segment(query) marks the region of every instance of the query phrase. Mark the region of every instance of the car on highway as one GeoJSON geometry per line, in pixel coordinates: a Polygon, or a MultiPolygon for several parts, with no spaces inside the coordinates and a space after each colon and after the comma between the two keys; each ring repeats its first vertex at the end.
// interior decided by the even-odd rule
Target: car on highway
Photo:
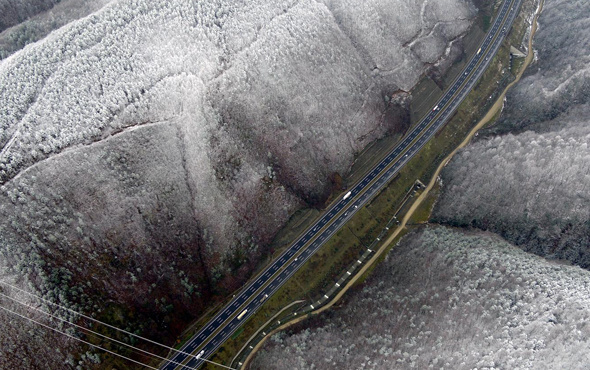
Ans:
{"type": "MultiPolygon", "coordinates": [[[[444,125],[484,72],[488,63],[481,60],[492,59],[503,42],[503,35],[513,22],[516,14],[506,13],[515,1],[519,6],[522,0],[506,0],[498,17],[490,29],[490,34],[481,45],[481,53],[475,55],[439,100],[434,109],[436,113],[431,112],[415,127],[414,131],[408,134],[406,140],[402,140],[382,161],[339,200],[335,202],[320,220],[304,232],[301,237],[283,252],[282,257],[275,259],[258,277],[247,284],[242,293],[238,294],[206,325],[182,348],[196,344],[203,347],[207,354],[212,354],[242,325],[247,315],[255,313],[259,308],[261,302],[274,294],[287,281],[292,277],[308,258],[316,252],[356,211],[356,207],[360,208],[365,204],[407,164],[410,154],[414,156],[444,125]],[[304,257],[299,263],[298,258],[290,259],[295,254],[304,257]],[[258,301],[251,301],[255,297],[260,297],[258,301]]],[[[177,369],[176,364],[182,362],[187,355],[183,352],[179,352],[164,365],[163,369],[168,370],[177,369]]],[[[187,364],[194,368],[202,364],[203,358],[198,360],[193,357],[187,364]]],[[[399,220],[395,219],[395,223],[399,224],[399,220]]],[[[314,305],[310,305],[311,309],[315,309],[314,305]]]]}

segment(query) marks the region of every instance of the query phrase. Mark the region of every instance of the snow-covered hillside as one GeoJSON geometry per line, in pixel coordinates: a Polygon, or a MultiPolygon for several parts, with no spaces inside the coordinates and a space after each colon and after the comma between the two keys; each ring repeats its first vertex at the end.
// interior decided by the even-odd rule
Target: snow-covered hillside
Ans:
{"type": "MultiPolygon", "coordinates": [[[[238,287],[258,263],[272,237],[298,208],[322,205],[330,190],[330,176],[347,173],[356,153],[376,139],[407,126],[408,92],[427,69],[448,67],[462,52],[461,39],[477,14],[470,3],[463,0],[429,1],[397,0],[346,1],[280,0],[235,1],[231,0],[189,1],[120,0],[100,3],[96,12],[75,11],[43,26],[22,44],[43,36],[57,25],[77,19],[0,61],[0,252],[16,279],[51,298],[92,313],[109,303],[126,309],[161,339],[177,334],[182,325],[200,313],[214,295],[224,295],[238,287]]],[[[77,6],[81,1],[65,0],[50,10],[36,9],[30,26],[51,18],[52,11],[77,6]]],[[[17,35],[26,28],[5,30],[17,35]]]]}
{"type": "Polygon", "coordinates": [[[496,232],[528,251],[553,258],[565,259],[586,268],[590,267],[590,105],[589,64],[590,60],[589,23],[590,2],[547,0],[539,21],[540,27],[534,43],[538,61],[530,66],[527,74],[508,95],[505,109],[497,125],[488,130],[486,137],[469,146],[456,156],[443,173],[443,193],[434,213],[434,219],[440,222],[464,226],[469,225],[496,232]]]}
{"type": "Polygon", "coordinates": [[[590,328],[587,324],[590,314],[590,272],[577,267],[556,264],[522,251],[494,235],[481,232],[468,233],[444,227],[425,227],[416,233],[410,233],[396,246],[363,287],[352,294],[339,308],[317,319],[313,328],[300,328],[293,332],[276,334],[256,357],[250,369],[475,369],[585,369],[590,361],[590,328]]]}

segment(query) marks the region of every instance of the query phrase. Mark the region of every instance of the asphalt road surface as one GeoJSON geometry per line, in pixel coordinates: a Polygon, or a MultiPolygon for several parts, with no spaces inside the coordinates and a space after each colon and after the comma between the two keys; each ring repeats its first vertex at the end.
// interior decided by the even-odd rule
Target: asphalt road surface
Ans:
{"type": "Polygon", "coordinates": [[[315,251],[348,221],[352,215],[380,191],[421,148],[427,143],[452,115],[479,79],[498,50],[505,36],[509,31],[518,12],[522,0],[505,0],[494,22],[491,26],[479,49],[431,111],[420,121],[390,153],[343,196],[326,211],[322,217],[290,246],[286,251],[236,295],[224,308],[177,352],[173,357],[162,364],[161,368],[166,370],[196,368],[203,363],[202,359],[210,356],[260,307],[265,300],[273,294],[313,255],[315,251]]]}

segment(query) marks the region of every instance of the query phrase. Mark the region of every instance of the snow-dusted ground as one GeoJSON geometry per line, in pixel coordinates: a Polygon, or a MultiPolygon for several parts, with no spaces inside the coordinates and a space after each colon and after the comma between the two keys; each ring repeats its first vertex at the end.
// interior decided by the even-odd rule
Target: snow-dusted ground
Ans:
{"type": "MultiPolygon", "coordinates": [[[[474,13],[464,1],[418,3],[398,0],[364,2],[362,7],[333,1],[326,4],[308,0],[275,2],[261,1],[242,3],[228,1],[151,3],[122,1],[106,5],[100,11],[60,29],[0,63],[0,105],[0,181],[10,188],[16,177],[29,178],[32,166],[51,173],[63,163],[57,154],[72,150],[81,169],[94,165],[79,153],[103,148],[92,144],[118,134],[132,141],[126,130],[154,124],[179,136],[175,145],[181,148],[185,174],[179,178],[190,190],[196,219],[224,254],[231,243],[246,241],[251,233],[255,243],[264,243],[303,201],[315,203],[324,197],[330,173],[347,171],[356,152],[394,127],[396,123],[382,121],[387,101],[397,90],[410,90],[427,65],[445,57],[449,44],[467,30],[474,13]],[[429,55],[416,51],[421,43],[430,44],[429,55]],[[251,209],[261,198],[264,202],[260,212],[251,209]]],[[[135,176],[150,176],[139,171],[135,176]]]]}
{"type": "Polygon", "coordinates": [[[590,3],[583,0],[546,0],[539,21],[539,28],[535,36],[534,47],[536,62],[529,69],[525,78],[508,94],[506,110],[501,120],[502,131],[532,129],[536,131],[555,128],[554,119],[571,108],[588,103],[590,99],[590,36],[590,16],[590,3]]]}
{"type": "Polygon", "coordinates": [[[276,334],[254,360],[252,369],[430,369],[587,369],[590,362],[590,294],[590,256],[590,152],[588,58],[590,50],[588,26],[590,5],[583,1],[546,0],[534,46],[539,61],[531,66],[527,76],[510,92],[499,125],[458,154],[443,172],[443,193],[435,208],[434,219],[454,225],[473,226],[497,232],[519,246],[513,245],[496,235],[479,231],[467,232],[440,226],[428,226],[405,237],[363,287],[354,293],[337,309],[292,332],[276,334]],[[552,261],[527,253],[523,249],[545,256],[571,261],[587,269],[569,265],[567,261],[552,261]]]}
{"type": "Polygon", "coordinates": [[[396,246],[363,287],[350,295],[340,308],[322,316],[313,328],[299,329],[296,333],[277,333],[256,357],[251,369],[546,369],[586,369],[590,359],[590,272],[577,267],[553,263],[522,251],[494,235],[481,232],[469,233],[443,227],[423,227],[420,232],[408,235],[396,246]]]}
{"type": "Polygon", "coordinates": [[[590,121],[590,87],[588,80],[590,47],[588,25],[590,21],[590,4],[586,2],[547,0],[540,21],[540,28],[535,37],[534,47],[538,52],[538,61],[530,66],[528,74],[508,95],[506,106],[498,125],[489,131],[504,134],[499,136],[489,136],[465,148],[447,167],[443,173],[443,193],[434,213],[435,220],[456,225],[469,225],[497,232],[526,250],[548,257],[565,259],[586,268],[590,268],[590,121]]]}
{"type": "MultiPolygon", "coordinates": [[[[460,52],[461,36],[467,31],[476,14],[470,3],[462,0],[431,1],[377,0],[354,3],[346,1],[280,0],[235,1],[231,0],[188,1],[125,0],[99,3],[97,11],[57,29],[0,62],[0,252],[17,276],[26,278],[45,295],[65,302],[78,302],[80,310],[95,311],[98,298],[135,308],[166,335],[174,335],[165,324],[171,311],[187,320],[199,313],[212,294],[225,294],[245,279],[275,233],[301,206],[322,204],[330,187],[329,178],[334,172],[346,173],[356,153],[369,143],[404,124],[386,110],[406,110],[409,90],[430,65],[448,65],[460,52]]],[[[84,0],[66,0],[26,24],[41,27],[33,39],[59,25],[86,14],[74,8],[84,0]],[[44,23],[55,10],[58,23],[44,23]],[[70,6],[74,13],[63,14],[70,6]]]]}

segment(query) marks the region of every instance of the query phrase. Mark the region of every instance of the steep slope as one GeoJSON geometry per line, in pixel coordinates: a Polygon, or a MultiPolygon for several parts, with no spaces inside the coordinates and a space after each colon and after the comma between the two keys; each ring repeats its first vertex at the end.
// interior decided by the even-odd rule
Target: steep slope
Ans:
{"type": "Polygon", "coordinates": [[[588,363],[590,327],[586,324],[590,315],[590,272],[575,267],[556,264],[524,252],[496,236],[481,232],[469,233],[443,227],[424,227],[418,232],[409,234],[394,248],[361,289],[354,292],[340,308],[317,319],[313,328],[301,328],[275,335],[255,359],[250,369],[386,369],[437,368],[470,369],[476,368],[585,369],[588,363]]]}
{"type": "Polygon", "coordinates": [[[566,117],[562,116],[551,123],[564,128],[554,131],[539,133],[529,131],[516,135],[509,134],[477,142],[461,152],[443,172],[444,191],[435,211],[434,220],[459,226],[472,226],[497,232],[526,250],[548,257],[566,259],[585,268],[590,268],[590,147],[590,126],[587,118],[590,111],[587,106],[570,112],[566,117]]]}
{"type": "Polygon", "coordinates": [[[588,103],[590,98],[590,42],[588,37],[590,4],[582,0],[567,1],[563,0],[546,0],[539,20],[540,26],[535,36],[534,48],[536,62],[527,72],[527,76],[508,94],[506,108],[500,123],[492,132],[520,132],[526,129],[539,131],[554,125],[553,120],[571,108],[588,103]]]}
{"type": "Polygon", "coordinates": [[[1,0],[0,5],[0,60],[5,58],[27,45],[43,38],[53,31],[75,20],[97,11],[112,0],[75,0],[43,1],[35,0],[23,1],[1,0]],[[1,28],[3,22],[5,26],[12,25],[6,29],[1,28]],[[23,21],[15,24],[19,20],[23,21]]]}
{"type": "MultiPolygon", "coordinates": [[[[97,12],[66,25],[0,62],[0,252],[13,281],[61,303],[169,342],[216,297],[228,294],[248,277],[274,235],[298,208],[323,205],[330,189],[329,178],[334,172],[346,173],[356,153],[372,141],[394,131],[403,131],[410,90],[421,74],[433,67],[444,71],[461,53],[461,41],[476,13],[464,0],[414,2],[409,0],[374,0],[355,7],[345,1],[187,1],[110,1],[97,12]]],[[[5,337],[3,347],[15,346],[11,337],[5,337]]],[[[62,368],[58,359],[47,367],[62,368]]],[[[30,341],[33,353],[37,342],[30,341]]]]}
{"type": "Polygon", "coordinates": [[[590,163],[589,88],[587,75],[590,50],[587,27],[590,3],[548,0],[540,19],[541,27],[534,39],[539,61],[532,66],[530,75],[523,79],[508,96],[505,110],[498,124],[487,131],[488,137],[469,146],[453,160],[443,173],[444,191],[434,213],[434,219],[440,222],[463,226],[469,225],[497,232],[524,249],[544,256],[568,260],[585,268],[590,268],[590,163]],[[492,135],[506,132],[515,132],[499,136],[492,135]]]}
{"type": "MultiPolygon", "coordinates": [[[[16,300],[34,308],[45,308],[33,297],[1,284],[0,289],[0,347],[1,351],[0,364],[0,369],[38,369],[74,367],[75,362],[72,353],[81,352],[78,343],[37,324],[18,316],[19,315],[32,319],[44,325],[55,325],[49,318],[34,309],[28,308],[13,300],[16,300]]],[[[10,273],[6,273],[5,261],[0,259],[0,278],[3,283],[15,284],[10,273]]],[[[87,352],[79,365],[84,365],[88,368],[100,357],[87,352]]]]}
{"type": "Polygon", "coordinates": [[[466,1],[454,0],[444,2],[397,0],[369,1],[360,6],[334,1],[169,1],[120,1],[108,3],[99,11],[59,29],[0,62],[0,251],[15,279],[60,302],[104,317],[128,320],[164,340],[177,334],[182,326],[201,312],[212,296],[228,294],[247,278],[275,233],[297,208],[322,205],[330,191],[329,178],[334,172],[345,173],[362,147],[393,130],[404,131],[408,92],[427,68],[448,66],[461,53],[460,42],[476,13],[466,1]],[[123,315],[116,307],[127,307],[123,315]]]}

